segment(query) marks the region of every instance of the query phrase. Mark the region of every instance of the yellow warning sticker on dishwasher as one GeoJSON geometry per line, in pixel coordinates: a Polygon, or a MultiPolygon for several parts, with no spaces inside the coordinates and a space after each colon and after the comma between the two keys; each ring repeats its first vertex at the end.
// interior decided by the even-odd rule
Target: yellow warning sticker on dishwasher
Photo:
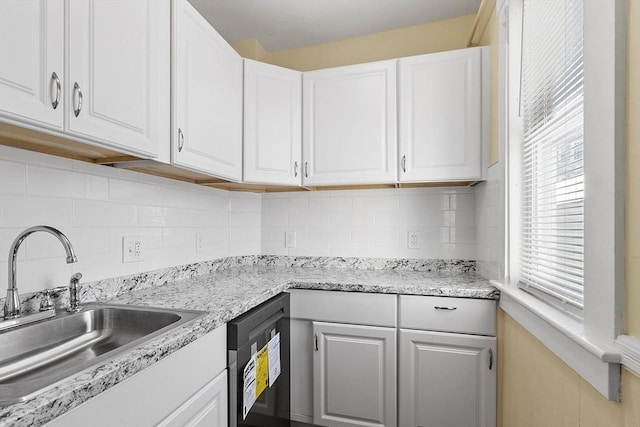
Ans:
{"type": "Polygon", "coordinates": [[[256,377],[255,396],[256,400],[261,394],[269,385],[268,355],[268,345],[266,345],[256,353],[256,357],[257,361],[256,366],[256,377]]]}

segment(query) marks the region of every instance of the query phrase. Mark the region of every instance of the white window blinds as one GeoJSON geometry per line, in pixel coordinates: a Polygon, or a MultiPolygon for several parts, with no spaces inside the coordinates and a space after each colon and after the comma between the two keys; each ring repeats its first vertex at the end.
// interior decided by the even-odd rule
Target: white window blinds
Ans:
{"type": "Polygon", "coordinates": [[[521,100],[521,113],[523,121],[522,164],[522,214],[520,287],[580,317],[583,306],[583,237],[584,211],[583,207],[584,187],[583,158],[583,0],[523,0],[521,100]]]}

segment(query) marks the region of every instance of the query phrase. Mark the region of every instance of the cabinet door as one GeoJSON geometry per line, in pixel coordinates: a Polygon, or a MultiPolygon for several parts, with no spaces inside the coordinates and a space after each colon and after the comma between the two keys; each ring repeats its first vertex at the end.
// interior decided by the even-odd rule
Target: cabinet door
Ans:
{"type": "Polygon", "coordinates": [[[443,427],[454,426],[477,427],[494,427],[496,422],[496,337],[490,337],[408,330],[400,329],[399,365],[399,425],[403,427],[443,427]]]}
{"type": "Polygon", "coordinates": [[[308,185],[334,185],[392,183],[396,181],[396,60],[391,60],[308,72],[303,74],[303,145],[304,167],[303,184],[308,185]]]}
{"type": "Polygon", "coordinates": [[[482,101],[481,50],[475,48],[399,59],[399,134],[400,182],[473,180],[482,178],[481,161],[483,135],[482,122],[482,101]]]}
{"type": "Polygon", "coordinates": [[[143,157],[156,157],[161,149],[169,146],[170,128],[170,5],[169,0],[88,0],[84,1],[69,1],[67,22],[69,50],[67,54],[68,73],[66,81],[67,100],[65,121],[68,133],[106,144],[143,157]]]}
{"type": "Polygon", "coordinates": [[[228,409],[227,400],[227,373],[226,370],[195,394],[186,402],[156,426],[161,427],[180,427],[184,426],[193,427],[227,427],[227,413],[228,409]]]}
{"type": "Polygon", "coordinates": [[[253,183],[301,186],[302,149],[301,142],[302,77],[300,72],[255,61],[244,59],[244,162],[243,181],[253,183]]]}
{"type": "Polygon", "coordinates": [[[64,0],[1,0],[0,8],[0,116],[30,124],[61,130],[63,125],[63,99],[62,86],[64,78],[64,0]]]}
{"type": "Polygon", "coordinates": [[[309,424],[313,422],[313,358],[314,348],[313,325],[310,320],[292,318],[290,321],[291,341],[290,352],[290,385],[291,389],[290,398],[290,411],[292,420],[309,424]]]}
{"type": "Polygon", "coordinates": [[[313,322],[314,337],[317,343],[314,359],[314,424],[325,426],[385,426],[390,427],[396,425],[396,330],[392,328],[313,322]]]}
{"type": "Polygon", "coordinates": [[[235,181],[240,181],[242,170],[242,97],[243,73],[242,59],[200,14],[185,0],[173,0],[173,43],[175,50],[173,61],[173,118],[172,141],[172,163],[189,169],[235,181]]]}

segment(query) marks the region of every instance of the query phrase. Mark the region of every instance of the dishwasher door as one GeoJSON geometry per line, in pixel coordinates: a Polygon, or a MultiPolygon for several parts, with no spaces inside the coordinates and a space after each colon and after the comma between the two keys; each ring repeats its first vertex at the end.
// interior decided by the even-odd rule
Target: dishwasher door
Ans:
{"type": "Polygon", "coordinates": [[[290,349],[289,304],[289,293],[284,293],[274,297],[231,321],[227,325],[227,340],[229,375],[229,427],[290,427],[290,382],[289,371],[290,349]],[[281,373],[272,387],[267,387],[255,402],[245,419],[243,419],[243,372],[252,355],[265,346],[272,337],[280,333],[280,351],[281,373]]]}

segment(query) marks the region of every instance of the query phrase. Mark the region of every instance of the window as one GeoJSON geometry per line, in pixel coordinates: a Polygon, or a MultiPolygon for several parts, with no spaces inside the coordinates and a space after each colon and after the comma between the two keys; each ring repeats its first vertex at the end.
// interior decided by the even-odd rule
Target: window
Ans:
{"type": "MultiPolygon", "coordinates": [[[[626,356],[618,338],[623,331],[624,253],[624,134],[626,2],[605,0],[498,0],[496,8],[499,22],[499,66],[501,124],[499,140],[506,153],[505,164],[507,214],[506,219],[505,282],[496,284],[501,291],[500,307],[523,326],[602,394],[613,400],[619,399],[620,363],[626,356]]],[[[626,353],[640,356],[640,350],[626,353]]]]}
{"type": "Polygon", "coordinates": [[[583,48],[583,0],[558,0],[552,1],[524,0],[522,16],[522,52],[520,110],[523,129],[521,156],[522,186],[521,196],[521,234],[519,287],[581,318],[583,309],[584,217],[584,178],[583,149],[584,145],[583,48]]]}

